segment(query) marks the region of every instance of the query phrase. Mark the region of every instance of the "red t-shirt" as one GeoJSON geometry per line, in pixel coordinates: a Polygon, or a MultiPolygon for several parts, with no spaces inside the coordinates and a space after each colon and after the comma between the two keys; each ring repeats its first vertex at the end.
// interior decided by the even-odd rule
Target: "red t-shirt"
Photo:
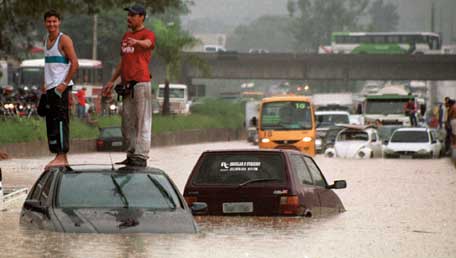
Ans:
{"type": "Polygon", "coordinates": [[[81,89],[79,90],[78,90],[76,94],[78,101],[78,102],[81,106],[85,106],[86,102],[85,93],[87,93],[83,90],[81,89]]]}
{"type": "Polygon", "coordinates": [[[149,82],[151,76],[148,67],[152,54],[152,50],[155,46],[155,34],[147,29],[143,29],[135,32],[127,31],[122,39],[121,46],[121,55],[122,59],[121,76],[123,82],[126,82],[134,80],[138,82],[149,82]],[[127,39],[131,37],[137,40],[142,40],[149,39],[152,43],[151,47],[147,48],[143,48],[139,46],[127,46],[127,39]]]}

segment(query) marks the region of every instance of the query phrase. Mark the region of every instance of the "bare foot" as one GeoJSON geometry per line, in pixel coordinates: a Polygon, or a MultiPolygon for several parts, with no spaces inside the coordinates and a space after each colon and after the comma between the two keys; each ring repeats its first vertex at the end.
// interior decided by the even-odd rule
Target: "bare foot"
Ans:
{"type": "Polygon", "coordinates": [[[52,167],[65,166],[69,165],[68,164],[68,162],[67,158],[65,154],[57,154],[56,157],[45,166],[45,170],[46,170],[52,167]]]}

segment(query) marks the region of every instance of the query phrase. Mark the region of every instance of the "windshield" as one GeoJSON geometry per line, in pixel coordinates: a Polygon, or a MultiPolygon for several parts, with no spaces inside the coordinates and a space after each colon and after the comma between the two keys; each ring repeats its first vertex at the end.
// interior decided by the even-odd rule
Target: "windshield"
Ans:
{"type": "Polygon", "coordinates": [[[428,133],[424,131],[396,131],[391,138],[391,142],[400,143],[425,143],[429,142],[429,140],[428,133]]]}
{"type": "Polygon", "coordinates": [[[403,114],[404,112],[404,104],[407,103],[408,99],[400,99],[398,100],[368,100],[366,108],[366,114],[403,114]]]}
{"type": "Polygon", "coordinates": [[[117,138],[123,137],[122,136],[121,128],[103,128],[101,132],[101,137],[108,138],[114,137],[117,138]]]}
{"type": "MultiPolygon", "coordinates": [[[[172,98],[179,98],[184,99],[185,97],[185,89],[170,88],[169,91],[169,97],[172,98]]],[[[159,91],[159,97],[163,98],[164,96],[164,88],[160,88],[159,91]]]]}
{"type": "Polygon", "coordinates": [[[307,130],[312,129],[312,115],[310,103],[306,102],[282,101],[284,102],[272,102],[263,104],[261,116],[261,130],[307,130]]]}
{"type": "Polygon", "coordinates": [[[57,207],[62,208],[115,208],[128,207],[152,209],[152,210],[173,209],[180,203],[176,192],[166,177],[162,175],[141,173],[118,174],[108,173],[73,173],[69,174],[64,174],[61,179],[56,200],[57,207]]]}
{"type": "Polygon", "coordinates": [[[20,83],[21,85],[32,86],[40,87],[43,83],[44,79],[44,69],[39,67],[28,67],[26,68],[21,68],[20,79],[20,83]]]}
{"type": "Polygon", "coordinates": [[[345,114],[317,114],[316,117],[317,128],[325,127],[329,127],[336,124],[349,124],[349,116],[345,114]]]}
{"type": "Polygon", "coordinates": [[[193,184],[218,184],[239,185],[249,181],[256,182],[285,182],[284,162],[280,153],[251,153],[241,153],[227,154],[211,153],[204,155],[204,158],[199,170],[195,175],[193,179],[193,184]]]}
{"type": "Polygon", "coordinates": [[[349,131],[349,130],[340,133],[338,138],[337,141],[368,141],[369,139],[369,137],[367,133],[362,131],[349,131]]]}

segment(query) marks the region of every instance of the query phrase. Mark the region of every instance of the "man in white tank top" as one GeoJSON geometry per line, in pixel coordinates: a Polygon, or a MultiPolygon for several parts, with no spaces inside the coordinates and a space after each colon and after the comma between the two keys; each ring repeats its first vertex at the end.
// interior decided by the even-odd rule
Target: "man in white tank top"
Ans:
{"type": "Polygon", "coordinates": [[[53,166],[64,166],[68,165],[67,154],[69,150],[69,114],[68,97],[71,92],[71,87],[73,84],[72,79],[78,68],[78,61],[71,38],[60,32],[60,26],[61,22],[60,15],[56,10],[49,10],[44,15],[44,21],[48,34],[45,41],[45,80],[42,88],[43,96],[47,98],[49,109],[46,115],[46,123],[48,142],[49,148],[51,152],[56,154],[55,158],[49,162],[46,168],[53,166]]]}

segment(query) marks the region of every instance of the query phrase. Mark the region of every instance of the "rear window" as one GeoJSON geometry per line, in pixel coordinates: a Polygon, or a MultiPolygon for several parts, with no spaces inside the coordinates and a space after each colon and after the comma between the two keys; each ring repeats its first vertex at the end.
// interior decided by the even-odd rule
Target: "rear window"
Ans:
{"type": "Polygon", "coordinates": [[[141,173],[116,174],[108,173],[71,173],[62,175],[56,201],[59,208],[115,208],[128,207],[143,208],[155,210],[174,209],[180,206],[180,202],[174,189],[166,177],[162,175],[141,173]]]}
{"type": "Polygon", "coordinates": [[[122,137],[122,135],[121,128],[106,128],[101,130],[101,136],[105,138],[112,137],[122,137]]]}
{"type": "Polygon", "coordinates": [[[199,170],[195,175],[192,181],[195,184],[210,184],[233,185],[237,185],[254,180],[262,180],[282,183],[285,182],[285,172],[284,161],[282,155],[278,153],[238,153],[232,154],[208,153],[210,154],[205,154],[199,170]]]}
{"type": "Polygon", "coordinates": [[[424,131],[396,131],[393,135],[391,139],[391,142],[402,143],[425,143],[429,142],[429,140],[428,133],[424,131]]]}

